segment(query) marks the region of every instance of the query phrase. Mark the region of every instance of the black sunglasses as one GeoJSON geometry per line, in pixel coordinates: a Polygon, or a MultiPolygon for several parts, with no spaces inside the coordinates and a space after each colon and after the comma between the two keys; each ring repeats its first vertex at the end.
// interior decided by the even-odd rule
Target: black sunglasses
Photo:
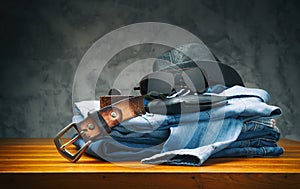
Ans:
{"type": "Polygon", "coordinates": [[[166,98],[176,96],[176,94],[181,93],[181,95],[193,94],[197,93],[197,94],[205,92],[208,88],[208,84],[204,75],[202,71],[199,67],[192,67],[194,68],[176,69],[167,69],[159,71],[154,72],[144,77],[139,83],[139,87],[140,93],[146,97],[155,98],[166,98]]]}

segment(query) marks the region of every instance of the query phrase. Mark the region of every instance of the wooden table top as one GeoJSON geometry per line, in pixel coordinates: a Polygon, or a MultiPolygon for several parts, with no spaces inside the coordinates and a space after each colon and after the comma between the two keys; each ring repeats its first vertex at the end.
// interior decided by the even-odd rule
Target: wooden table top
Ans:
{"type": "Polygon", "coordinates": [[[51,172],[82,172],[86,173],[103,172],[179,172],[206,172],[211,173],[215,172],[222,173],[275,173],[300,173],[300,142],[293,141],[285,139],[280,140],[278,144],[284,147],[285,153],[278,158],[217,158],[209,159],[202,165],[198,167],[184,166],[152,165],[142,164],[139,162],[133,162],[115,163],[103,162],[91,157],[85,155],[76,163],[71,163],[65,159],[57,152],[52,139],[0,139],[0,173],[9,173],[22,172],[26,173],[51,172]]]}
{"type": "MultiPolygon", "coordinates": [[[[123,176],[127,178],[128,174],[135,175],[134,178],[138,178],[147,182],[147,179],[158,176],[160,180],[164,178],[173,180],[175,175],[181,175],[180,178],[184,178],[186,174],[189,179],[194,178],[202,179],[208,175],[216,174],[212,178],[216,180],[215,176],[217,175],[221,178],[227,178],[226,182],[219,182],[225,184],[234,178],[241,179],[242,176],[248,182],[254,183],[249,175],[255,174],[256,183],[259,180],[266,180],[265,175],[272,175],[271,180],[278,178],[277,182],[283,187],[286,186],[286,182],[292,182],[294,186],[300,186],[300,142],[282,139],[277,143],[284,148],[286,152],[281,156],[277,158],[219,158],[209,159],[202,165],[198,167],[186,166],[148,165],[137,162],[115,163],[103,162],[85,155],[76,163],[71,163],[62,157],[57,151],[52,139],[0,139],[0,180],[10,179],[13,177],[16,181],[19,177],[14,178],[14,175],[22,175],[40,173],[51,175],[60,174],[73,175],[89,175],[94,174],[102,175],[105,179],[109,175],[118,179],[123,176]],[[231,176],[227,179],[228,175],[235,175],[235,177],[231,176]],[[169,179],[168,174],[173,175],[169,179]]],[[[25,180],[34,179],[30,177],[25,180]]],[[[60,181],[65,182],[66,178],[60,181]]],[[[273,184],[272,180],[269,184],[273,184]]]]}

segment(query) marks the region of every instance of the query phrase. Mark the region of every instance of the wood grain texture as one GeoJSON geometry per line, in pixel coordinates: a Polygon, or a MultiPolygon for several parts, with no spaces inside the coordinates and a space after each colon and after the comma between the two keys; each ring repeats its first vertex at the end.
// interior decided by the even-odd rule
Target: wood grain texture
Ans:
{"type": "Polygon", "coordinates": [[[0,139],[0,179],[1,185],[10,188],[18,188],[28,186],[28,188],[74,188],[93,187],[98,186],[102,188],[174,188],[246,188],[300,188],[300,142],[283,139],[279,141],[279,145],[284,147],[285,152],[281,157],[275,158],[220,158],[208,159],[203,165],[198,167],[182,166],[148,165],[137,162],[114,162],[116,163],[103,162],[85,155],[76,163],[70,163],[66,159],[62,158],[55,148],[52,139],[0,139]]]}

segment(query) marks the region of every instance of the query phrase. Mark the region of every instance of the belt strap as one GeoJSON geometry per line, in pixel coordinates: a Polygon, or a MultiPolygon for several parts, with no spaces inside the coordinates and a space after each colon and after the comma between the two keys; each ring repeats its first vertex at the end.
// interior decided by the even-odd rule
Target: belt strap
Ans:
{"type": "Polygon", "coordinates": [[[98,139],[106,135],[111,132],[111,128],[128,119],[138,116],[145,113],[144,104],[144,100],[142,96],[128,96],[115,95],[111,96],[106,96],[100,97],[100,102],[102,102],[101,109],[97,111],[89,112],[87,117],[82,121],[78,123],[72,123],[67,126],[56,135],[54,139],[54,142],[60,154],[67,159],[72,162],[76,162],[81,156],[87,148],[89,144],[98,139]],[[79,138],[80,137],[85,141],[85,145],[75,154],[70,153],[67,149],[67,147],[79,138]],[[66,143],[62,144],[61,140],[64,134],[73,127],[77,131],[78,135],[66,143]]]}
{"type": "MultiPolygon", "coordinates": [[[[88,117],[80,123],[76,124],[79,132],[84,131],[82,135],[81,135],[85,142],[89,140],[94,140],[99,138],[96,136],[102,136],[107,134],[111,132],[111,128],[112,128],[122,122],[129,119],[140,115],[145,113],[143,97],[142,96],[130,97],[127,96],[127,98],[123,96],[122,97],[114,96],[104,96],[103,99],[110,99],[111,102],[114,102],[113,104],[105,106],[98,111],[90,112],[88,113],[88,117]],[[124,98],[116,102],[113,101],[119,98],[124,98]]],[[[103,101],[100,97],[100,101],[104,102],[103,101]]]]}

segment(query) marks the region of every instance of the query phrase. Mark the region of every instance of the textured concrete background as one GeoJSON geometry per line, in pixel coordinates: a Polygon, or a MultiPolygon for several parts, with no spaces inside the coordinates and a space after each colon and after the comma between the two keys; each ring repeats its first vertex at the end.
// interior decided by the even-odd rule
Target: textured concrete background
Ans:
{"type": "MultiPolygon", "coordinates": [[[[83,55],[94,42],[106,33],[125,25],[146,21],[170,23],[186,29],[200,38],[223,62],[232,66],[239,72],[248,87],[257,87],[267,90],[271,96],[270,103],[281,107],[284,114],[277,122],[283,136],[300,140],[300,115],[299,111],[300,103],[300,91],[299,87],[300,77],[300,66],[298,62],[300,58],[300,21],[300,3],[296,0],[228,0],[182,1],[178,0],[166,1],[125,1],[121,0],[109,1],[71,1],[66,0],[46,1],[8,1],[1,1],[0,8],[0,18],[1,22],[0,33],[0,61],[1,65],[0,74],[0,112],[1,128],[0,137],[52,137],[65,125],[70,122],[72,114],[72,105],[71,98],[72,84],[75,72],[83,55]]],[[[151,46],[136,47],[131,51],[123,52],[123,56],[134,57],[132,52],[139,51],[146,53],[157,53],[151,46]]],[[[104,93],[110,82],[105,78],[100,78],[96,94],[104,93]]],[[[112,64],[105,69],[109,78],[118,67],[122,67],[117,57],[112,64]]],[[[137,70],[148,72],[141,67],[137,70]]]]}

